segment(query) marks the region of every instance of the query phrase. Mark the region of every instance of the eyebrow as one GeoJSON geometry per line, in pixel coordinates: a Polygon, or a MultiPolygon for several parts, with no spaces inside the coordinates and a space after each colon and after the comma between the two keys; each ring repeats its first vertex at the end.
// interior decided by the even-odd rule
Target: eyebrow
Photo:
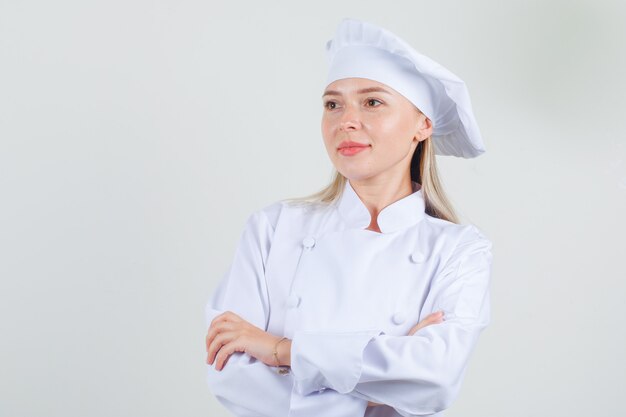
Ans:
{"type": "MultiPolygon", "coordinates": [[[[381,87],[371,87],[367,88],[361,89],[357,91],[357,94],[362,94],[374,92],[380,92],[392,95],[389,91],[381,87]]],[[[343,95],[338,91],[334,90],[326,90],[322,96],[323,97],[329,95],[334,95],[339,96],[343,95]]]]}

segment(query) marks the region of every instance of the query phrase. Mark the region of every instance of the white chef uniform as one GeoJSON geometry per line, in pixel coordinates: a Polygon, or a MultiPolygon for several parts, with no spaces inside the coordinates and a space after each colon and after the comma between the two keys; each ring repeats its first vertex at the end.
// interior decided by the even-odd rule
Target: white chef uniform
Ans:
{"type": "Polygon", "coordinates": [[[487,326],[490,316],[489,284],[492,257],[490,241],[473,225],[459,225],[427,215],[420,184],[413,182],[413,193],[385,207],[378,215],[379,233],[365,229],[370,223],[369,212],[347,180],[341,197],[332,204],[295,205],[288,202],[277,202],[253,213],[248,219],[229,270],[208,302],[206,309],[207,327],[215,316],[229,309],[270,334],[292,338],[291,372],[280,376],[276,367],[268,366],[244,353],[232,354],[221,372],[208,365],[208,385],[221,403],[237,416],[343,417],[440,416],[458,394],[469,357],[482,330],[487,326]],[[406,336],[410,329],[429,314],[444,310],[444,321],[421,329],[412,336],[406,336]],[[367,408],[368,401],[386,404],[367,408]]]}

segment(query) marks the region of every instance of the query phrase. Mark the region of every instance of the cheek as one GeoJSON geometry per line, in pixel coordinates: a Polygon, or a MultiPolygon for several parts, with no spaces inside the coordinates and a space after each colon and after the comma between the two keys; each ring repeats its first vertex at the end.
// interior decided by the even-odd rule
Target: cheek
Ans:
{"type": "Polygon", "coordinates": [[[396,146],[400,147],[404,146],[411,141],[415,133],[413,128],[413,124],[405,118],[399,117],[388,117],[373,121],[371,122],[372,130],[375,131],[379,141],[389,142],[392,146],[396,146]]]}
{"type": "Polygon", "coordinates": [[[321,125],[321,131],[324,144],[327,148],[331,145],[332,141],[332,130],[331,125],[327,120],[323,119],[321,125]]]}
{"type": "Polygon", "coordinates": [[[321,123],[321,131],[325,139],[328,135],[328,125],[327,121],[323,119],[321,123]]]}
{"type": "Polygon", "coordinates": [[[396,161],[400,159],[406,158],[410,150],[415,132],[412,124],[405,119],[401,118],[389,118],[377,125],[375,134],[377,145],[379,149],[378,155],[382,159],[390,161],[396,161]]]}

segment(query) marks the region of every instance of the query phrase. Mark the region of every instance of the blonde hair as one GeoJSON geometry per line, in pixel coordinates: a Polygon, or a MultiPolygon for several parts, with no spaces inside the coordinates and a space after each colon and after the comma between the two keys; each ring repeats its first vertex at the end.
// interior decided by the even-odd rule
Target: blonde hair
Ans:
{"type": "MultiPolygon", "coordinates": [[[[430,136],[419,143],[412,157],[410,168],[411,180],[420,184],[425,203],[425,210],[428,215],[455,223],[459,223],[456,213],[445,193],[437,171],[435,150],[430,136]]],[[[344,188],[347,180],[343,175],[334,169],[332,181],[325,187],[316,193],[303,197],[283,200],[295,203],[314,203],[329,204],[334,202],[339,199],[344,188]]]]}

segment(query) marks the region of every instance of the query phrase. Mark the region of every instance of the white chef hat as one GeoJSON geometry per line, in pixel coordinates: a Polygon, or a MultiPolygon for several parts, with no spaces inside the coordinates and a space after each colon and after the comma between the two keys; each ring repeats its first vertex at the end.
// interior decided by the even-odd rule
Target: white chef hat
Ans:
{"type": "Polygon", "coordinates": [[[470,158],[477,157],[485,151],[480,132],[472,111],[469,94],[464,82],[444,67],[413,49],[408,43],[389,31],[367,22],[346,18],[341,21],[333,39],[327,42],[326,47],[328,61],[330,66],[326,84],[345,78],[367,78],[387,85],[401,94],[410,101],[433,122],[433,132],[432,137],[436,154],[470,158]]]}

